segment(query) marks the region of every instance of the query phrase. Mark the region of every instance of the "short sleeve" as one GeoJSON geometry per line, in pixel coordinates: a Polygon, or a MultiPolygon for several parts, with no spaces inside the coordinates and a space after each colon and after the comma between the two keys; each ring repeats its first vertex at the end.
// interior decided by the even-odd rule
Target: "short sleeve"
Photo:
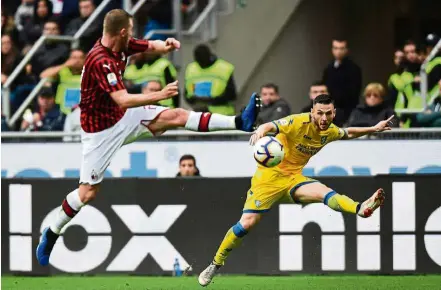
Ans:
{"type": "Polygon", "coordinates": [[[148,50],[150,45],[148,40],[132,38],[129,41],[128,47],[128,51],[127,52],[129,56],[133,54],[144,52],[148,50]]]}
{"type": "Polygon", "coordinates": [[[331,125],[333,126],[329,129],[331,129],[330,140],[331,142],[334,141],[340,140],[346,136],[347,135],[346,130],[335,125],[331,125]]]}
{"type": "Polygon", "coordinates": [[[294,121],[294,116],[289,116],[272,122],[276,127],[276,134],[282,133],[283,134],[287,135],[295,131],[295,129],[294,131],[296,125],[294,121]]]}
{"type": "Polygon", "coordinates": [[[116,92],[117,91],[124,90],[125,86],[123,82],[120,69],[118,69],[116,63],[109,60],[104,60],[96,63],[94,69],[94,75],[97,80],[100,87],[102,89],[108,93],[116,92]]]}

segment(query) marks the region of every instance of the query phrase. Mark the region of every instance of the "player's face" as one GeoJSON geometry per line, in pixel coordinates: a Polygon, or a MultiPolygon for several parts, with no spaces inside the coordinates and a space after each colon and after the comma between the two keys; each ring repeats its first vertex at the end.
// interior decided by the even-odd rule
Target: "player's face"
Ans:
{"type": "Polygon", "coordinates": [[[129,25],[127,29],[122,29],[120,34],[121,38],[121,40],[124,44],[125,49],[127,50],[130,39],[133,35],[133,21],[131,18],[129,21],[129,25]]]}
{"type": "Polygon", "coordinates": [[[335,116],[336,111],[333,104],[315,104],[311,111],[311,115],[313,120],[317,127],[321,130],[327,130],[328,128],[331,124],[335,116]]]}
{"type": "Polygon", "coordinates": [[[194,161],[190,159],[186,160],[182,160],[180,164],[180,172],[181,176],[194,176],[196,170],[194,161]]]}

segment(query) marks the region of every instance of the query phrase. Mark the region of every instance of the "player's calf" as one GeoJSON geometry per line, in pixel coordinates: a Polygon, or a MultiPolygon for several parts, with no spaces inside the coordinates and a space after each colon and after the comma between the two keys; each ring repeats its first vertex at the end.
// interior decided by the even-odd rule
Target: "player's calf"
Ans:
{"type": "Polygon", "coordinates": [[[217,272],[224,263],[228,256],[234,248],[236,248],[241,244],[243,239],[254,226],[259,222],[261,218],[261,214],[257,213],[244,213],[241,218],[240,221],[231,227],[226,234],[212,262],[199,276],[198,280],[201,286],[206,286],[210,283],[217,272]]]}
{"type": "Polygon", "coordinates": [[[37,260],[42,266],[48,265],[49,261],[50,255],[63,227],[78,214],[82,207],[89,202],[94,199],[99,189],[98,185],[81,184],[79,188],[69,193],[63,201],[60,209],[55,219],[50,226],[43,231],[41,239],[36,251],[37,260]]]}

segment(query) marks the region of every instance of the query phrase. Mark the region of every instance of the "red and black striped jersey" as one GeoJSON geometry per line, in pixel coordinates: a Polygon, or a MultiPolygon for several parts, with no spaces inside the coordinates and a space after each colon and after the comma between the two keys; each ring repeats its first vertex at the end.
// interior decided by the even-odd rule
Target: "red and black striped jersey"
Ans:
{"type": "Polygon", "coordinates": [[[88,54],[86,58],[81,77],[81,99],[80,103],[81,115],[81,126],[84,131],[90,133],[99,132],[111,127],[117,123],[125,115],[125,110],[118,106],[118,104],[111,98],[110,93],[126,89],[122,80],[126,66],[127,57],[133,54],[146,51],[149,47],[149,42],[146,40],[130,39],[127,52],[115,52],[101,44],[101,37],[88,54]]]}

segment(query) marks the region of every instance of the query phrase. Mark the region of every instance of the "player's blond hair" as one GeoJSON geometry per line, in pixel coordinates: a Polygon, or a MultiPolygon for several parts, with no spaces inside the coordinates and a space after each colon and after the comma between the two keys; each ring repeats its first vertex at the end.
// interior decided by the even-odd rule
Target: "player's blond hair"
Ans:
{"type": "Polygon", "coordinates": [[[120,9],[113,9],[107,13],[104,19],[103,29],[104,33],[104,34],[108,34],[112,36],[115,36],[119,34],[121,30],[125,28],[128,29],[130,23],[130,19],[134,17],[124,10],[120,9]]]}
{"type": "Polygon", "coordinates": [[[368,96],[367,95],[372,93],[377,95],[381,97],[382,98],[384,98],[385,94],[386,94],[385,89],[382,84],[378,83],[371,83],[367,85],[364,91],[364,96],[368,96]]]}

